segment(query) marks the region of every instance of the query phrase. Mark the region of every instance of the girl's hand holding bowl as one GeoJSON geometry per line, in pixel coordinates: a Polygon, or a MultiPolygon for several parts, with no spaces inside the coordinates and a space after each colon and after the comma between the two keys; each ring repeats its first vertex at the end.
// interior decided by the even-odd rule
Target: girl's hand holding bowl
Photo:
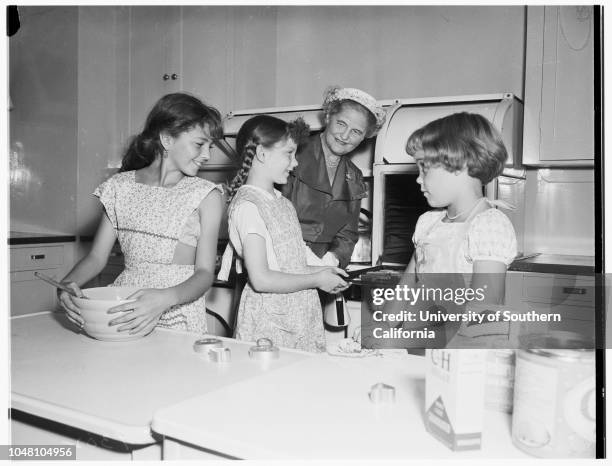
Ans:
{"type": "Polygon", "coordinates": [[[131,335],[139,333],[146,329],[152,329],[156,324],[163,312],[173,305],[170,292],[166,289],[142,289],[126,298],[132,301],[113,307],[106,312],[111,315],[111,319],[108,323],[109,327],[116,327],[117,332],[126,332],[131,335]]]}
{"type": "Polygon", "coordinates": [[[81,315],[80,309],[73,299],[75,297],[83,297],[84,295],[82,291],[76,283],[71,282],[69,283],[63,283],[68,287],[74,290],[74,294],[71,294],[66,291],[58,289],[58,299],[61,306],[65,311],[68,319],[80,328],[83,328],[85,322],[81,315]]]}
{"type": "MultiPolygon", "coordinates": [[[[127,310],[134,308],[136,300],[132,298],[141,290],[136,287],[107,286],[103,287],[82,289],[83,297],[70,296],[62,301],[65,310],[70,304],[66,304],[68,298],[72,301],[74,308],[70,310],[74,313],[78,312],[79,322],[83,322],[81,329],[92,338],[103,341],[128,341],[143,337],[151,332],[158,321],[153,319],[152,325],[141,327],[133,332],[119,332],[117,326],[110,326],[109,322],[122,316],[128,316],[132,313],[127,310]],[[109,310],[117,310],[110,314],[109,310]]],[[[66,310],[69,318],[75,317],[66,310]]]]}

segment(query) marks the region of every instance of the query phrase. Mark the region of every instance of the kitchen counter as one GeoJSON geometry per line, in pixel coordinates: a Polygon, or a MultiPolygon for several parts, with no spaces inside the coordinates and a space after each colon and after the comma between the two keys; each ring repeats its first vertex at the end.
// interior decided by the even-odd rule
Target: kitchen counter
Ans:
{"type": "Polygon", "coordinates": [[[510,265],[509,270],[514,271],[545,273],[551,273],[573,275],[587,275],[595,273],[595,260],[594,256],[567,255],[553,254],[538,254],[537,256],[516,260],[510,265]]]}
{"type": "Polygon", "coordinates": [[[226,457],[259,460],[375,460],[402,460],[436,458],[458,459],[475,458],[524,458],[528,456],[512,444],[510,416],[500,412],[486,411],[482,450],[454,452],[427,433],[424,422],[425,358],[391,350],[381,357],[349,358],[325,355],[309,358],[254,379],[244,380],[226,388],[208,393],[159,410],[154,414],[152,429],[164,437],[164,460],[196,459],[218,454],[226,457]],[[396,390],[396,402],[391,405],[376,405],[370,402],[368,392],[378,381],[394,386],[396,390]]]}
{"type": "Polygon", "coordinates": [[[229,339],[223,339],[232,352],[232,364],[224,365],[208,362],[192,350],[193,342],[202,336],[189,333],[159,328],[145,338],[128,342],[102,342],[74,332],[63,314],[46,312],[11,318],[11,408],[132,445],[145,445],[158,441],[151,433],[150,426],[155,411],[162,407],[231,385],[247,378],[252,378],[311,357],[309,353],[288,350],[284,352],[284,357],[267,368],[249,359],[247,352],[251,344],[229,339]]]}
{"type": "Polygon", "coordinates": [[[70,235],[51,234],[41,233],[35,233],[15,231],[9,231],[8,240],[8,245],[19,245],[32,244],[51,243],[76,242],[76,236],[70,235]]]}
{"type": "Polygon", "coordinates": [[[61,313],[41,313],[11,318],[11,408],[134,446],[151,445],[163,436],[164,459],[176,459],[187,452],[201,452],[205,449],[214,456],[254,459],[304,459],[327,458],[343,459],[490,458],[514,458],[527,456],[511,444],[510,417],[502,412],[486,411],[482,451],[453,452],[427,433],[423,425],[424,384],[424,358],[396,350],[383,352],[384,357],[346,358],[282,349],[280,359],[266,367],[248,358],[247,351],[251,344],[223,338],[232,353],[232,362],[228,364],[210,363],[194,352],[192,345],[197,336],[184,332],[158,329],[148,337],[130,342],[115,343],[101,342],[73,332],[61,313]],[[378,407],[369,401],[368,393],[372,385],[380,381],[396,387],[396,404],[378,407]]]}

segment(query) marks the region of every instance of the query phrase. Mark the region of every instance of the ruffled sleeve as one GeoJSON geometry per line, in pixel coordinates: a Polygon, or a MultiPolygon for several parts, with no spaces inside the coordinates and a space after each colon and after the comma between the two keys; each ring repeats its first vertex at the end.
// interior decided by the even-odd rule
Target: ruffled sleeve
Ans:
{"type": "Polygon", "coordinates": [[[194,181],[195,180],[200,183],[201,199],[203,199],[212,191],[217,190],[222,196],[226,195],[223,185],[214,183],[208,180],[203,179],[194,177],[194,181]]]}
{"type": "Polygon", "coordinates": [[[113,176],[98,186],[92,194],[97,197],[98,197],[104,208],[107,216],[115,230],[117,227],[117,217],[115,208],[116,204],[117,190],[116,176],[113,176]]]}
{"type": "Polygon", "coordinates": [[[434,224],[438,221],[445,215],[445,211],[441,210],[432,210],[426,212],[419,216],[416,224],[415,229],[412,240],[414,245],[417,245],[420,240],[425,237],[434,224]]]}
{"type": "Polygon", "coordinates": [[[471,262],[482,260],[497,261],[508,265],[513,261],[517,254],[517,246],[516,235],[512,224],[506,215],[499,210],[495,209],[489,209],[474,218],[469,228],[467,238],[468,244],[466,258],[471,262]]]}
{"type": "Polygon", "coordinates": [[[180,232],[178,240],[183,243],[191,246],[196,247],[201,233],[201,228],[200,223],[201,219],[198,207],[207,196],[213,191],[218,190],[222,197],[225,196],[222,185],[218,185],[206,180],[197,177],[193,177],[194,187],[192,190],[193,195],[190,200],[193,204],[193,210],[185,222],[180,232]]]}

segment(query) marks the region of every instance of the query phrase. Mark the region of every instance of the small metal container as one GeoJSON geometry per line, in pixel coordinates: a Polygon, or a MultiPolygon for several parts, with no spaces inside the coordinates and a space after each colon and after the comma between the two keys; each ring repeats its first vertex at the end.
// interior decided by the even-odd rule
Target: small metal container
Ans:
{"type": "Polygon", "coordinates": [[[251,359],[255,359],[261,361],[268,361],[278,359],[280,354],[279,348],[274,346],[272,341],[268,338],[259,338],[256,343],[256,346],[252,346],[249,350],[248,354],[251,359]]]}
{"type": "Polygon", "coordinates": [[[581,341],[578,335],[572,340],[567,332],[556,332],[563,335],[543,335],[531,342],[529,348],[517,351],[514,408],[512,423],[512,438],[515,445],[522,450],[535,456],[546,458],[595,458],[595,354],[592,342],[581,341]],[[572,343],[564,347],[555,338],[563,338],[572,343]]]}
{"type": "Polygon", "coordinates": [[[210,349],[223,347],[223,343],[220,339],[214,338],[204,338],[195,341],[193,345],[194,351],[200,354],[207,356],[210,349]]]}

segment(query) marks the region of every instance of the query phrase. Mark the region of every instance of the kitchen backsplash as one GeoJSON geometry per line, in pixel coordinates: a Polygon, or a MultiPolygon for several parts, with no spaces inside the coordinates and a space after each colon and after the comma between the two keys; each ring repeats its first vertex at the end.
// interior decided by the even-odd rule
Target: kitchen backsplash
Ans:
{"type": "Polygon", "coordinates": [[[584,255],[593,256],[595,247],[594,218],[594,170],[589,168],[557,168],[553,169],[528,169],[526,173],[525,194],[524,199],[530,200],[525,204],[524,243],[524,251],[554,254],[584,255]]]}

